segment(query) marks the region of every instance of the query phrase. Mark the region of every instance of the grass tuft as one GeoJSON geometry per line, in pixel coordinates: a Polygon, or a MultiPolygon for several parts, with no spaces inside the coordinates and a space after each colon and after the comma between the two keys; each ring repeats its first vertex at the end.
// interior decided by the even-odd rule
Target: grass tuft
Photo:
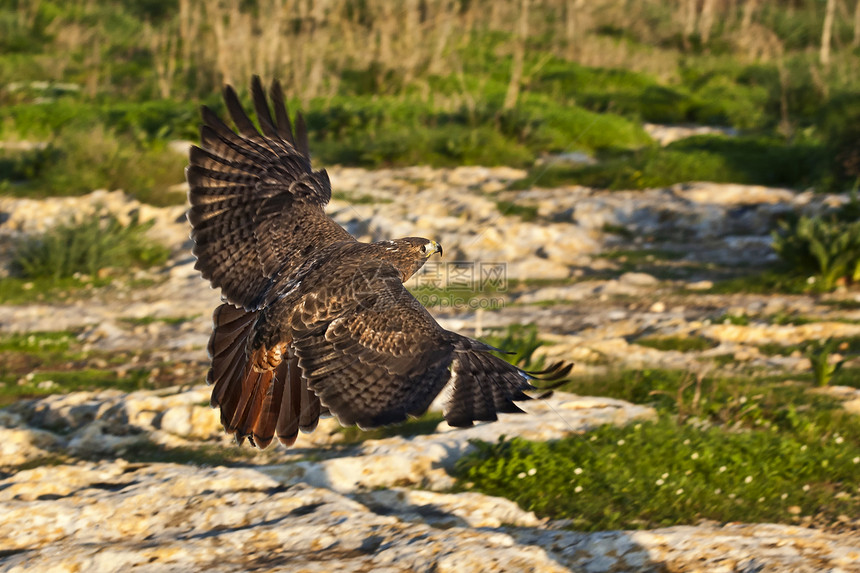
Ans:
{"type": "Polygon", "coordinates": [[[536,325],[532,324],[527,325],[511,324],[505,329],[483,337],[482,341],[504,352],[495,354],[507,361],[527,371],[536,371],[544,368],[544,358],[534,358],[535,351],[546,343],[538,338],[538,330],[536,325]]]}
{"type": "Polygon", "coordinates": [[[164,264],[169,256],[169,250],[147,238],[146,233],[153,223],[140,223],[136,214],[128,225],[122,224],[115,216],[97,213],[89,219],[79,223],[61,225],[37,237],[23,239],[16,247],[10,265],[13,273],[24,279],[45,279],[58,280],[72,278],[78,273],[95,277],[104,269],[125,270],[135,267],[146,267],[164,264]]]}

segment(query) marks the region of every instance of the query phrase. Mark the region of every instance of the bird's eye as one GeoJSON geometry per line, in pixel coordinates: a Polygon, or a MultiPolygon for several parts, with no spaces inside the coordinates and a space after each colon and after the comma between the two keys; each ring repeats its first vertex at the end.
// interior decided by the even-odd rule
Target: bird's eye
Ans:
{"type": "Polygon", "coordinates": [[[426,246],[421,246],[420,251],[422,253],[426,253],[426,246]]]}

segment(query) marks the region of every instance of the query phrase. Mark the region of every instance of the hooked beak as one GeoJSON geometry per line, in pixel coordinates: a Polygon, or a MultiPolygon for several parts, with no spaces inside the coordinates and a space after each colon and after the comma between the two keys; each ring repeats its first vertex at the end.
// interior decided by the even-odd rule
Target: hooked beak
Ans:
{"type": "Polygon", "coordinates": [[[434,241],[431,241],[431,247],[428,251],[428,259],[432,254],[437,253],[439,253],[441,258],[442,254],[443,256],[443,251],[442,246],[434,241]]]}

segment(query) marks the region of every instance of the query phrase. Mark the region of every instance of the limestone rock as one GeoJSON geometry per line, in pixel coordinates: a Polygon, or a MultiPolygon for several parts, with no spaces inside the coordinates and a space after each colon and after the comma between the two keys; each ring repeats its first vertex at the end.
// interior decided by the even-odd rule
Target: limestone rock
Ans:
{"type": "Polygon", "coordinates": [[[473,527],[496,528],[506,525],[525,527],[536,527],[544,521],[537,518],[534,513],[524,511],[515,503],[509,500],[472,492],[449,494],[396,487],[374,491],[359,495],[357,499],[378,513],[395,513],[405,520],[428,523],[436,527],[473,527]]]}
{"type": "Polygon", "coordinates": [[[693,203],[724,205],[745,205],[790,203],[795,197],[796,193],[789,189],[783,189],[754,185],[748,185],[724,183],[719,184],[704,182],[696,182],[676,185],[672,189],[679,196],[693,203]]]}
{"type": "Polygon", "coordinates": [[[143,432],[137,431],[124,432],[120,434],[104,420],[95,420],[74,433],[67,445],[68,450],[75,455],[84,458],[90,458],[104,455],[123,454],[129,447],[143,443],[147,441],[147,436],[143,432]]]}
{"type": "Polygon", "coordinates": [[[0,467],[11,467],[18,466],[51,456],[50,451],[61,444],[62,440],[50,432],[31,428],[6,428],[0,427],[0,467]]]}
{"type": "Polygon", "coordinates": [[[646,273],[638,272],[626,272],[620,276],[618,280],[623,284],[635,286],[654,286],[659,283],[658,279],[653,276],[646,273]]]}
{"type": "Polygon", "coordinates": [[[568,278],[572,272],[568,267],[556,262],[536,257],[532,257],[513,263],[507,264],[507,278],[512,279],[561,279],[568,278]]]}
{"type": "Polygon", "coordinates": [[[344,493],[358,492],[391,485],[412,485],[435,490],[443,490],[453,486],[453,480],[447,472],[461,456],[472,450],[471,440],[494,442],[502,435],[533,440],[555,439],[604,424],[625,424],[635,420],[653,420],[657,413],[651,408],[608,398],[587,398],[559,392],[547,399],[525,402],[520,405],[528,414],[500,414],[498,422],[462,429],[449,427],[445,422],[440,423],[436,433],[408,438],[397,437],[366,441],[353,454],[320,461],[305,461],[270,467],[262,471],[286,484],[306,483],[344,493]]]}
{"type": "Polygon", "coordinates": [[[697,135],[704,135],[717,134],[729,136],[733,136],[737,135],[737,131],[733,128],[729,127],[707,126],[701,125],[679,125],[655,124],[647,122],[643,124],[643,129],[663,147],[675,141],[697,135]]]}
{"type": "Polygon", "coordinates": [[[183,570],[244,571],[260,567],[294,571],[536,571],[540,572],[697,570],[720,571],[757,570],[782,571],[857,570],[860,542],[855,534],[829,534],[803,528],[778,525],[679,526],[649,531],[618,531],[583,533],[553,529],[506,502],[485,496],[437,494],[399,489],[350,498],[331,491],[303,485],[285,487],[256,469],[192,467],[169,464],[136,465],[121,461],[42,468],[20,472],[0,481],[0,500],[5,512],[0,524],[0,543],[8,553],[0,563],[0,571],[65,570],[119,571],[135,567],[154,572],[183,570]]]}
{"type": "Polygon", "coordinates": [[[786,345],[796,344],[809,340],[824,340],[831,337],[850,337],[860,335],[860,325],[835,322],[816,322],[802,325],[744,325],[722,324],[705,327],[701,331],[704,336],[720,341],[750,344],[757,344],[776,343],[786,345]]]}
{"type": "Polygon", "coordinates": [[[160,428],[165,431],[178,436],[187,438],[206,439],[221,435],[223,432],[218,411],[208,406],[192,405],[182,405],[167,408],[160,417],[160,428]]]}

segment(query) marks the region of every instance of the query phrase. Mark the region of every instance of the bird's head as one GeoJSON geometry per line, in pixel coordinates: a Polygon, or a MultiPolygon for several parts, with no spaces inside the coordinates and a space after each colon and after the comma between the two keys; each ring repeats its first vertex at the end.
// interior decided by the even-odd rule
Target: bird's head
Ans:
{"type": "Polygon", "coordinates": [[[422,267],[427,260],[435,253],[443,254],[442,246],[436,242],[425,238],[415,237],[409,237],[400,239],[378,243],[382,249],[382,254],[385,259],[390,261],[402,273],[404,282],[422,267]]]}

